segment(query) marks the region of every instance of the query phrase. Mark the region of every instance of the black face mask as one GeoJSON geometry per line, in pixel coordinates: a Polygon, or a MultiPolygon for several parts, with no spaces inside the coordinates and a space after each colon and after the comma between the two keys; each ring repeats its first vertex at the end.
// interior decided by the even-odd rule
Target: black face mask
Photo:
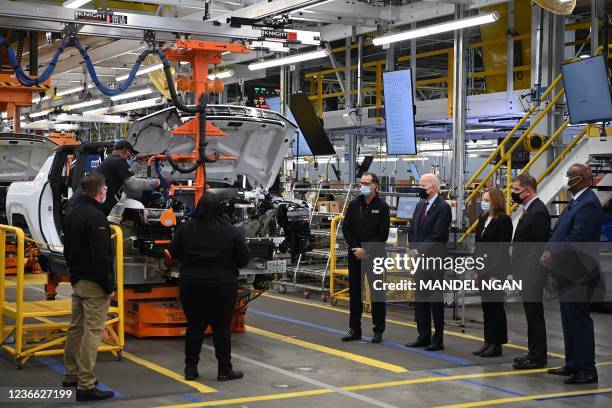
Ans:
{"type": "Polygon", "coordinates": [[[428,196],[427,189],[420,187],[419,186],[418,191],[419,197],[423,199],[427,199],[429,195],[428,196]]]}
{"type": "Polygon", "coordinates": [[[524,200],[519,196],[526,190],[524,190],[519,193],[513,192],[511,192],[511,197],[514,202],[518,204],[522,204],[524,200]]]}

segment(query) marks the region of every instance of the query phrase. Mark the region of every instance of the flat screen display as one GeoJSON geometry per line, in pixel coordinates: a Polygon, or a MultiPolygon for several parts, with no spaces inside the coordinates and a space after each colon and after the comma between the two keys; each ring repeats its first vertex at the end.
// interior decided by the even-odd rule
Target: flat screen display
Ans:
{"type": "Polygon", "coordinates": [[[336,153],[334,148],[326,133],[320,120],[316,114],[314,108],[307,95],[302,93],[291,94],[289,100],[289,107],[313,155],[335,155],[336,153]]]}
{"type": "Polygon", "coordinates": [[[405,219],[412,219],[417,204],[419,203],[420,199],[419,197],[399,197],[397,207],[397,213],[395,217],[405,219]]]}
{"type": "MultiPolygon", "coordinates": [[[[302,133],[298,127],[293,137],[292,146],[292,156],[314,156],[308,145],[302,133]]],[[[280,113],[281,112],[280,108],[281,102],[280,97],[273,97],[271,98],[266,98],[266,102],[270,110],[280,113]]],[[[297,123],[293,115],[289,109],[285,109],[285,113],[287,118],[291,121],[297,123]]]]}
{"type": "Polygon", "coordinates": [[[568,110],[571,124],[581,124],[612,120],[612,97],[609,78],[608,77],[607,69],[603,55],[599,55],[563,65],[561,68],[568,110]]]}
{"type": "Polygon", "coordinates": [[[383,83],[386,133],[387,143],[387,155],[416,155],[416,144],[413,87],[411,69],[406,70],[387,72],[383,73],[383,83]]]}

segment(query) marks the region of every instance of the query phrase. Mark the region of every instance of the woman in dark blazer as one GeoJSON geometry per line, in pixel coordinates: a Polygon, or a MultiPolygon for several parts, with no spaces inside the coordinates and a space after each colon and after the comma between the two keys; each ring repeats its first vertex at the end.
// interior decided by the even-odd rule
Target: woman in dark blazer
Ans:
{"type": "Polygon", "coordinates": [[[231,357],[231,335],[230,326],[237,296],[239,268],[246,266],[249,260],[249,252],[244,238],[240,230],[229,223],[224,215],[220,201],[211,193],[205,193],[199,202],[193,219],[180,225],[176,230],[172,241],[168,248],[171,257],[180,261],[180,276],[179,280],[180,298],[187,321],[185,344],[185,380],[195,380],[199,375],[197,368],[205,331],[208,325],[212,326],[213,340],[218,366],[218,381],[226,381],[242,378],[244,373],[232,370],[231,357]]]}
{"type": "MultiPolygon", "coordinates": [[[[512,239],[513,227],[511,217],[506,214],[505,198],[503,193],[495,188],[483,193],[481,204],[482,213],[479,219],[476,234],[475,256],[485,257],[484,268],[476,273],[479,285],[485,280],[505,280],[509,274],[510,262],[509,247],[512,239]]],[[[483,290],[481,286],[481,301],[483,312],[485,344],[472,354],[484,357],[494,357],[502,355],[502,344],[507,344],[507,323],[504,305],[504,295],[502,291],[492,290],[483,290]]]]}

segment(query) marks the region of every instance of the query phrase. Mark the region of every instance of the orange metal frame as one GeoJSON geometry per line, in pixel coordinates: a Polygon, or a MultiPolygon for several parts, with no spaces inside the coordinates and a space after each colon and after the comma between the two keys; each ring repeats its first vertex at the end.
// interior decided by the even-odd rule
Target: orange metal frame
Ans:
{"type": "Polygon", "coordinates": [[[20,132],[20,107],[32,105],[32,94],[45,91],[50,89],[50,80],[36,87],[25,87],[20,84],[13,74],[0,73],[0,112],[6,111],[8,119],[18,118],[13,123],[13,130],[16,134],[20,132]]]}

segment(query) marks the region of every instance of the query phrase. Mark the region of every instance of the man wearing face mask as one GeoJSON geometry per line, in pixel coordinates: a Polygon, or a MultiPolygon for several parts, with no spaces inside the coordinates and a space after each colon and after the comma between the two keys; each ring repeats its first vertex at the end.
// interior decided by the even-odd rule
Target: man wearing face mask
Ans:
{"type": "Polygon", "coordinates": [[[565,181],[565,187],[573,196],[555,224],[546,250],[540,261],[551,269],[551,273],[557,284],[565,346],[565,365],[560,368],[547,370],[550,374],[566,376],[565,384],[589,384],[598,382],[598,375],[595,365],[595,350],[594,327],[590,312],[590,297],[600,278],[599,249],[596,243],[600,240],[603,215],[602,206],[594,192],[589,187],[592,177],[591,167],[583,164],[574,164],[568,169],[565,181]]]}
{"type": "MultiPolygon", "coordinates": [[[[389,206],[377,195],[378,179],[376,174],[367,171],[360,179],[360,195],[348,205],[342,227],[343,235],[349,246],[348,262],[349,266],[349,290],[350,304],[349,331],[342,341],[351,341],[360,340],[362,336],[361,319],[363,311],[362,292],[362,262],[369,254],[362,248],[362,244],[373,242],[386,243],[389,234],[390,216],[389,206]]],[[[372,317],[374,328],[373,344],[382,342],[382,337],[385,327],[386,306],[384,302],[372,302],[372,317]]]]}
{"type": "Polygon", "coordinates": [[[83,177],[81,181],[81,194],[77,197],[75,206],[66,217],[64,224],[64,254],[70,275],[70,280],[73,288],[71,321],[68,329],[64,355],[65,374],[62,385],[66,387],[76,387],[76,401],[89,401],[113,398],[113,392],[100,390],[96,387],[97,381],[94,372],[98,349],[104,329],[111,297],[115,287],[115,279],[110,226],[101,207],[107,193],[104,177],[100,173],[94,172],[83,177]]]}
{"type": "Polygon", "coordinates": [[[546,206],[537,196],[537,182],[534,177],[527,173],[515,178],[512,183],[511,195],[514,202],[521,205],[520,209],[521,215],[513,236],[512,266],[511,273],[515,280],[522,281],[523,287],[521,294],[525,314],[527,322],[528,352],[525,356],[515,358],[513,368],[518,369],[538,369],[544,367],[547,363],[547,345],[546,326],[543,303],[543,292],[548,276],[547,270],[538,262],[549,239],[551,223],[550,215],[546,206]]]}
{"type": "MultiPolygon", "coordinates": [[[[440,181],[435,174],[423,174],[420,179],[419,194],[422,200],[416,205],[409,235],[410,247],[426,257],[446,257],[446,245],[449,239],[449,232],[452,216],[450,205],[439,195],[440,181]]],[[[418,336],[417,340],[405,345],[412,348],[423,347],[428,351],[435,351],[444,349],[443,341],[444,321],[443,293],[415,290],[415,319],[417,324],[418,336]],[[435,332],[432,338],[431,332],[431,322],[433,316],[435,332]]],[[[415,281],[426,280],[438,280],[444,278],[444,270],[438,270],[434,268],[428,270],[421,268],[415,272],[415,281]]]]}

